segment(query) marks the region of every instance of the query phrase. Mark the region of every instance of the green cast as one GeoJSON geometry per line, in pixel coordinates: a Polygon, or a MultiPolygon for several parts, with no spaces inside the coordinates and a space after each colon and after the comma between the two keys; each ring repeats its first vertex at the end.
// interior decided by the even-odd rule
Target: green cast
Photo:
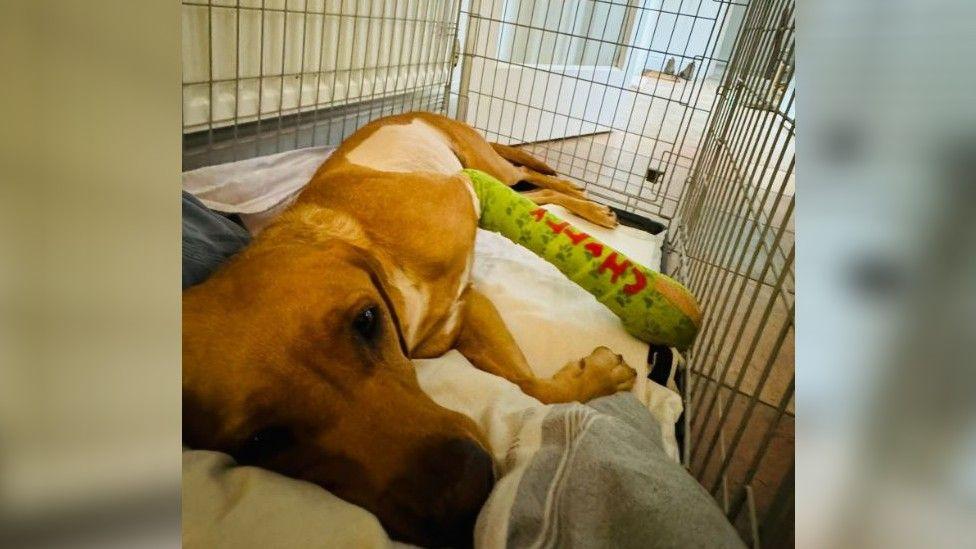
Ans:
{"type": "Polygon", "coordinates": [[[674,280],[635,263],[622,254],[537,205],[486,173],[472,169],[465,169],[464,173],[471,179],[482,210],[478,226],[498,233],[527,248],[555,266],[570,279],[593,295],[619,317],[630,334],[646,342],[671,346],[683,350],[690,346],[699,328],[701,316],[694,298],[686,288],[674,280]]]}

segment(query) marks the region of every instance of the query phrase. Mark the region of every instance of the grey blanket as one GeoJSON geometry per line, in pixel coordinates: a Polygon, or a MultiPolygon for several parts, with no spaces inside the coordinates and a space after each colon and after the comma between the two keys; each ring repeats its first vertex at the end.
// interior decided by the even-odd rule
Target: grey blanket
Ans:
{"type": "Polygon", "coordinates": [[[591,401],[588,405],[569,404],[550,407],[534,428],[535,434],[522,433],[517,444],[537,446],[521,474],[505,520],[492,519],[505,498],[493,498],[488,504],[497,506],[479,524],[481,541],[493,538],[487,545],[505,545],[509,547],[675,547],[744,547],[740,539],[710,496],[680,465],[665,455],[657,422],[632,394],[623,393],[591,401]],[[504,536],[485,530],[506,525],[504,536]]]}
{"type": "Polygon", "coordinates": [[[226,260],[248,244],[250,236],[246,230],[229,219],[210,210],[195,197],[184,191],[182,195],[182,284],[183,290],[206,280],[215,269],[226,260]]]}

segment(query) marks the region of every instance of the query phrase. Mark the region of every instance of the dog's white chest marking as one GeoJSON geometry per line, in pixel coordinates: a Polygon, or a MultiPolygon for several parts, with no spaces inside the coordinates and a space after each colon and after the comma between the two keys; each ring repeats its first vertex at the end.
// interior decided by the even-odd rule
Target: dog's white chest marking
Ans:
{"type": "Polygon", "coordinates": [[[459,301],[463,293],[468,287],[474,260],[474,250],[472,250],[468,258],[463,272],[459,280],[459,284],[455,298],[455,302],[459,301]]]}
{"type": "Polygon", "coordinates": [[[468,287],[470,282],[470,276],[473,264],[474,255],[473,250],[468,259],[464,270],[459,280],[456,296],[448,312],[446,320],[442,329],[442,333],[449,333],[453,331],[461,320],[462,305],[461,296],[468,287]]]}
{"type": "Polygon", "coordinates": [[[389,271],[388,275],[390,282],[399,292],[403,301],[404,315],[400,322],[406,344],[412,348],[417,342],[418,331],[423,320],[428,312],[430,297],[428,288],[420,282],[400,268],[394,268],[389,271]]]}
{"type": "Polygon", "coordinates": [[[352,150],[346,153],[346,158],[349,162],[376,170],[390,172],[433,172],[451,175],[459,172],[463,167],[452,150],[448,138],[434,127],[417,118],[407,124],[381,126],[352,150]]]}
{"type": "Polygon", "coordinates": [[[474,188],[473,183],[466,175],[465,178],[465,188],[470,194],[476,217],[480,219],[481,214],[480,207],[480,201],[474,188]]]}

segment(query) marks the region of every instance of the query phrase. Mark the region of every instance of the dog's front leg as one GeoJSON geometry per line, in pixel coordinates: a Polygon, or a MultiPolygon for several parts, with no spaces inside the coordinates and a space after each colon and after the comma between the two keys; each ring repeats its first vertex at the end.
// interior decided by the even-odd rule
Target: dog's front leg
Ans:
{"type": "Polygon", "coordinates": [[[622,358],[605,347],[598,347],[589,356],[569,363],[549,379],[538,378],[532,372],[525,358],[492,303],[482,294],[470,286],[462,297],[464,304],[463,322],[456,345],[457,349],[478,368],[489,373],[500,376],[516,384],[527,394],[545,403],[552,403],[576,401],[585,402],[591,399],[632,388],[637,373],[625,363],[622,358]]]}

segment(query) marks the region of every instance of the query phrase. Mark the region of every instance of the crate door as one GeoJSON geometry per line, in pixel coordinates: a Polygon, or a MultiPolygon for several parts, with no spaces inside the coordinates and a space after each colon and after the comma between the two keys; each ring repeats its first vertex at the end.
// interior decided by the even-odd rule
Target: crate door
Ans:
{"type": "Polygon", "coordinates": [[[627,55],[626,43],[633,25],[633,7],[627,3],[594,2],[590,0],[472,0],[466,15],[469,22],[465,39],[458,117],[486,133],[490,140],[505,143],[537,142],[608,131],[614,114],[607,106],[617,103],[616,97],[625,78],[624,71],[620,68],[627,55]]]}

